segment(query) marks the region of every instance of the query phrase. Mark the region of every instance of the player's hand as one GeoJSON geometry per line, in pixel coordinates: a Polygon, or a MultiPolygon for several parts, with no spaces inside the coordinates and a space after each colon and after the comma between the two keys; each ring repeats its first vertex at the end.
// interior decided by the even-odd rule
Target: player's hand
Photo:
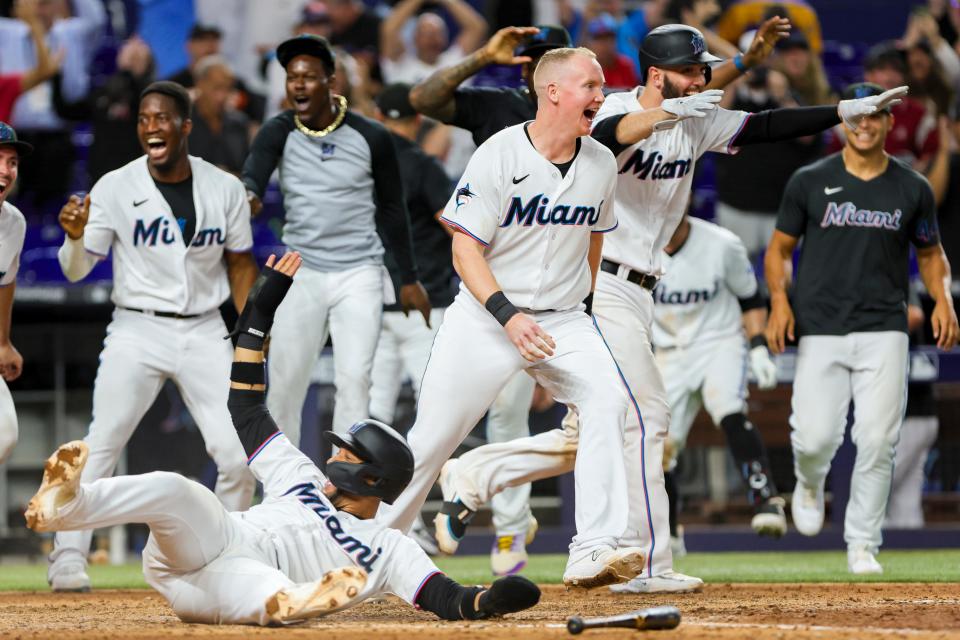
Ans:
{"type": "Polygon", "coordinates": [[[749,359],[751,370],[755,377],[759,388],[764,390],[771,389],[777,386],[777,367],[773,360],[767,346],[759,345],[749,350],[749,359]]]}
{"type": "Polygon", "coordinates": [[[413,309],[418,310],[422,315],[427,327],[431,328],[430,316],[432,308],[427,292],[419,281],[413,283],[401,286],[400,291],[400,301],[405,317],[413,309]]]}
{"type": "Polygon", "coordinates": [[[960,327],[958,327],[958,320],[953,306],[948,302],[939,301],[934,307],[931,317],[931,321],[933,336],[937,341],[938,348],[945,351],[952,349],[957,343],[960,336],[960,327]]]}
{"type": "Polygon", "coordinates": [[[265,264],[265,268],[271,268],[292,278],[299,269],[302,264],[302,258],[298,251],[287,251],[278,261],[273,253],[269,256],[265,264]]]}
{"type": "Polygon", "coordinates": [[[743,64],[749,68],[757,66],[767,59],[774,49],[776,44],[789,36],[791,29],[791,24],[788,18],[774,16],[764,22],[758,29],[747,51],[742,55],[743,64]]]}
{"type": "Polygon", "coordinates": [[[900,86],[877,95],[854,99],[842,100],[838,103],[838,114],[842,120],[852,131],[856,131],[860,120],[865,116],[875,113],[885,108],[897,105],[908,92],[908,86],[900,86]]]}
{"type": "Polygon", "coordinates": [[[779,354],[784,352],[787,339],[794,341],[795,319],[789,303],[785,300],[779,302],[775,300],[771,304],[771,310],[765,333],[769,349],[774,354],[779,354]]]}
{"type": "Polygon", "coordinates": [[[539,33],[539,29],[532,27],[505,27],[496,32],[489,40],[482,50],[482,55],[487,64],[520,65],[532,61],[531,56],[515,56],[514,51],[521,42],[528,37],[539,33]]]}
{"type": "Polygon", "coordinates": [[[8,343],[0,345],[0,375],[5,380],[9,382],[18,378],[22,372],[23,358],[12,344],[8,343]]]}
{"type": "Polygon", "coordinates": [[[71,195],[67,203],[62,208],[59,215],[59,222],[68,237],[74,240],[78,240],[83,236],[85,227],[89,217],[90,199],[89,193],[82,199],[77,195],[71,195]]]}
{"type": "Polygon", "coordinates": [[[261,200],[256,194],[249,190],[247,190],[247,199],[250,207],[251,217],[255,217],[259,215],[263,209],[263,205],[261,200]]]}
{"type": "Polygon", "coordinates": [[[516,313],[504,326],[508,336],[523,357],[530,362],[536,362],[553,355],[556,344],[552,337],[544,331],[536,321],[528,315],[523,313],[516,313]]]}
{"type": "Polygon", "coordinates": [[[723,96],[723,90],[717,89],[709,89],[694,95],[680,98],[673,98],[664,100],[660,108],[665,112],[675,117],[673,119],[656,123],[653,128],[657,131],[670,128],[680,121],[690,118],[701,118],[716,109],[723,96]]]}

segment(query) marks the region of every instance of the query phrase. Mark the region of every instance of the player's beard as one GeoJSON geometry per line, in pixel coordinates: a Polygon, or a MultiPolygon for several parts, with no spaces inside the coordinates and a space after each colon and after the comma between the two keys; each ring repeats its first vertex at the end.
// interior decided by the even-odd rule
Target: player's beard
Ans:
{"type": "Polygon", "coordinates": [[[663,77],[663,86],[661,93],[664,99],[680,98],[684,96],[670,80],[665,74],[663,77]]]}

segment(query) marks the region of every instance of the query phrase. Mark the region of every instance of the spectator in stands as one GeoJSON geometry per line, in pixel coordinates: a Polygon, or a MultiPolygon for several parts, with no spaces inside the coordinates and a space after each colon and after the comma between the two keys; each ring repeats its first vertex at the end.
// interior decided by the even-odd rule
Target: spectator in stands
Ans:
{"type": "Polygon", "coordinates": [[[140,94],[154,79],[154,63],[149,45],[135,35],[122,44],[116,58],[117,71],[87,97],[79,101],[69,102],[60,90],[61,83],[57,79],[53,83],[53,104],[59,117],[68,120],[91,122],[93,135],[87,163],[88,179],[84,184],[91,185],[106,173],[122,166],[140,156],[143,152],[136,134],[136,126],[140,94]]]}
{"type": "Polygon", "coordinates": [[[355,57],[367,63],[372,70],[378,63],[381,18],[373,11],[365,7],[362,0],[328,0],[327,7],[332,31],[329,39],[332,44],[342,48],[355,57]]]}
{"type": "MultiPolygon", "coordinates": [[[[939,57],[934,55],[933,47],[927,39],[922,39],[906,49],[906,55],[909,73],[910,95],[916,99],[927,101],[927,108],[937,115],[946,115],[950,110],[953,104],[955,93],[955,85],[949,83],[945,76],[944,69],[939,57]]],[[[952,49],[948,47],[952,54],[952,49]]]]}
{"type": "Polygon", "coordinates": [[[380,63],[383,80],[388,83],[416,83],[426,78],[439,68],[453,63],[476,50],[487,34],[487,23],[481,15],[463,0],[400,0],[380,25],[380,63]],[[451,44],[447,27],[444,21],[438,14],[431,11],[422,12],[416,19],[412,37],[412,48],[404,42],[404,34],[408,21],[430,4],[437,4],[450,14],[459,26],[460,32],[455,41],[451,44]]]}
{"type": "Polygon", "coordinates": [[[633,62],[617,50],[617,21],[609,14],[601,14],[587,25],[587,34],[586,47],[595,53],[602,68],[607,90],[620,90],[631,89],[639,84],[633,62]]]}
{"type": "Polygon", "coordinates": [[[18,1],[14,7],[14,16],[28,25],[32,45],[36,53],[36,66],[23,72],[0,75],[0,122],[10,121],[15,101],[21,94],[50,79],[56,74],[62,59],[61,55],[52,55],[44,40],[45,31],[36,10],[37,0],[18,1]]]}
{"type": "Polygon", "coordinates": [[[584,13],[583,18],[588,23],[603,14],[610,14],[617,23],[617,42],[618,50],[634,63],[636,72],[640,73],[638,53],[640,44],[647,32],[667,22],[666,16],[669,0],[643,0],[637,8],[629,11],[624,8],[623,0],[588,0],[584,13]]]}
{"type": "MultiPolygon", "coordinates": [[[[36,202],[53,200],[60,201],[69,188],[74,150],[66,123],[57,116],[52,103],[50,87],[43,83],[20,97],[15,104],[11,120],[21,138],[34,146],[34,153],[20,165],[20,188],[23,195],[30,194],[36,202]]],[[[106,23],[106,14],[102,0],[73,0],[75,15],[71,16],[65,0],[38,0],[34,4],[48,46],[64,56],[60,80],[62,92],[69,100],[78,100],[89,92],[89,67],[106,23]]],[[[37,66],[36,52],[32,44],[31,27],[20,19],[0,18],[0,74],[23,73],[37,66]]]]}
{"type": "Polygon", "coordinates": [[[221,39],[222,35],[220,30],[216,26],[199,24],[195,24],[191,29],[185,46],[188,57],[188,65],[172,75],[168,79],[188,88],[194,87],[195,79],[194,69],[201,59],[220,53],[221,39]]]}
{"type": "Polygon", "coordinates": [[[745,32],[764,21],[764,16],[772,7],[781,6],[787,10],[787,15],[795,29],[803,32],[813,53],[819,56],[823,48],[820,24],[815,10],[807,0],[783,0],[776,2],[769,0],[737,0],[729,4],[717,23],[716,31],[719,36],[732,43],[736,43],[745,32]]]}
{"type": "Polygon", "coordinates": [[[788,81],[792,93],[797,97],[798,103],[804,106],[813,106],[826,104],[837,101],[832,94],[828,80],[820,58],[811,49],[809,42],[803,32],[794,30],[789,37],[779,42],[776,48],[776,54],[772,61],[772,68],[784,75],[788,81]]]}
{"type": "MultiPolygon", "coordinates": [[[[941,34],[940,26],[928,8],[920,6],[915,8],[911,14],[903,37],[899,43],[899,47],[907,52],[911,80],[919,81],[927,78],[931,68],[938,66],[942,75],[935,80],[941,80],[954,93],[960,86],[960,58],[954,48],[941,34]]],[[[945,114],[953,104],[949,100],[944,104],[938,104],[938,113],[945,114]]],[[[911,95],[915,96],[915,87],[911,84],[911,95]]],[[[936,101],[941,96],[928,96],[936,101]]],[[[920,86],[920,90],[933,88],[920,86]]]]}
{"type": "Polygon", "coordinates": [[[227,59],[217,54],[200,59],[194,68],[196,91],[192,118],[193,125],[188,142],[191,153],[233,174],[240,175],[250,146],[250,130],[248,118],[241,112],[230,108],[229,100],[236,80],[227,59]]]}
{"type": "Polygon", "coordinates": [[[709,26],[713,24],[722,11],[718,0],[672,0],[667,15],[671,21],[681,23],[696,28],[703,34],[709,51],[713,54],[725,58],[731,58],[740,52],[737,47],[722,38],[709,26]]]}

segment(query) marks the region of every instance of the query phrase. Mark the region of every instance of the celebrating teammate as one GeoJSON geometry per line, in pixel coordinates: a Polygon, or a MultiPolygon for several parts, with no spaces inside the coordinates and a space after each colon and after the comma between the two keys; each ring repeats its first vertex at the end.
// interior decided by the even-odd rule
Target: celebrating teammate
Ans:
{"type": "Polygon", "coordinates": [[[348,111],[346,97],[331,94],[335,64],[334,55],[324,37],[304,35],[283,42],[277,49],[277,58],[287,71],[287,98],[294,108],[266,122],[254,141],[242,174],[256,212],[271,175],[278,166],[285,211],[283,243],[302,254],[304,263],[286,305],[280,311],[271,345],[269,407],[292,442],[299,445],[302,409],[312,369],[330,333],[334,341],[335,399],[333,430],[344,434],[352,423],[368,415],[371,368],[381,327],[384,281],[382,234],[396,261],[401,276],[400,302],[405,312],[415,307],[429,325],[430,303],[418,280],[395,145],[383,125],[348,111]]]}
{"type": "Polygon", "coordinates": [[[230,378],[229,409],[251,470],[264,485],[265,500],[245,513],[228,512],[206,488],[179,475],[165,472],[80,482],[88,450],[82,441],[62,445],[46,462],[43,484],[26,509],[27,525],[38,531],[65,530],[142,522],[151,528],[143,559],[144,577],[168,602],[181,621],[217,624],[284,624],[325,615],[389,592],[446,620],[479,619],[529,608],[539,601],[539,588],[519,575],[500,580],[489,589],[462,586],[443,575],[411,539],[372,520],[381,501],[392,502],[405,487],[413,471],[413,455],[401,436],[388,426],[372,420],[358,422],[343,437],[328,432],[328,439],[341,448],[327,463],[327,477],[280,432],[265,406],[264,343],[276,312],[301,262],[298,254],[288,253],[275,263],[272,255],[237,324],[238,341],[230,378]]]}
{"type": "Polygon", "coordinates": [[[772,360],[764,337],[767,309],[744,244],[732,232],[705,221],[685,216],[667,245],[662,263],[664,274],[653,293],[655,301],[652,337],[657,365],[662,373],[671,416],[663,461],[666,487],[670,503],[671,537],[676,537],[677,494],[672,472],[696,415],[703,404],[716,426],[723,429],[729,449],[746,486],[748,500],[755,512],[750,524],[758,534],[781,537],[787,530],[783,499],[777,493],[760,433],[747,419],[746,408],[748,366],[762,390],[772,388],[777,384],[776,367],[772,360]]]}
{"type": "MultiPolygon", "coordinates": [[[[408,435],[417,465],[411,484],[383,521],[404,531],[410,527],[442,465],[491,404],[510,377],[525,369],[557,399],[578,408],[583,418],[583,446],[576,462],[576,534],[571,545],[563,582],[569,586],[595,587],[632,578],[642,570],[645,558],[640,548],[617,548],[626,523],[625,469],[619,446],[628,399],[618,376],[616,364],[583,306],[596,278],[604,234],[617,226],[611,207],[616,176],[612,154],[586,135],[602,101],[603,74],[592,51],[568,48],[551,51],[542,56],[534,77],[539,105],[534,122],[511,127],[490,138],[477,150],[441,218],[457,230],[453,240],[454,263],[463,283],[438,332],[422,384],[417,420],[408,435]]],[[[465,527],[445,505],[444,512],[453,528],[465,527]]]]}
{"type": "MultiPolygon", "coordinates": [[[[136,132],[146,155],[102,177],[83,200],[73,195],[60,212],[59,221],[66,235],[58,255],[64,274],[72,283],[84,278],[112,249],[114,284],[111,298],[116,306],[105,340],[93,392],[93,419],[85,440],[91,455],[83,471],[82,482],[91,482],[111,474],[128,439],[168,378],[176,383],[218,469],[216,492],[227,508],[241,511],[249,506],[255,482],[244,463],[243,451],[236,439],[226,407],[228,388],[226,380],[231,358],[229,344],[222,339],[226,331],[218,308],[230,294],[239,309],[258,273],[251,254],[252,236],[244,186],[233,176],[188,153],[187,138],[191,128],[189,95],[181,85],[163,80],[147,87],[141,95],[136,132]]],[[[86,530],[57,535],[47,579],[55,591],[77,591],[91,588],[85,565],[92,533],[86,530]]]]}
{"type": "Polygon", "coordinates": [[[11,341],[11,317],[17,276],[26,229],[26,222],[21,212],[7,201],[7,197],[14,189],[18,174],[19,159],[32,151],[32,145],[19,140],[14,129],[4,122],[0,122],[0,464],[6,461],[18,441],[18,424],[14,402],[6,383],[17,379],[22,371],[23,359],[11,341]]]}
{"type": "MultiPolygon", "coordinates": [[[[908,362],[907,307],[910,244],[914,245],[921,277],[935,304],[930,322],[939,348],[948,350],[958,342],[958,325],[950,290],[950,266],[940,244],[933,193],[927,179],[882,149],[894,120],[887,103],[863,117],[844,121],[846,142],[842,151],[796,172],[787,186],[764,264],[772,305],[767,337],[775,353],[783,351],[786,339],[799,338],[790,423],[797,481],[791,504],[794,523],[800,534],[816,535],[824,521],[824,483],[832,459],[843,438],[850,401],[855,402],[851,437],[857,449],[844,525],[849,571],[857,575],[883,572],[875,557],[881,543],[881,527],[890,487],[894,451],[905,407],[908,362]],[[788,298],[793,251],[803,237],[796,281],[788,298]]],[[[863,83],[847,87],[845,98],[867,100],[887,94],[878,85],[863,83]]]]}

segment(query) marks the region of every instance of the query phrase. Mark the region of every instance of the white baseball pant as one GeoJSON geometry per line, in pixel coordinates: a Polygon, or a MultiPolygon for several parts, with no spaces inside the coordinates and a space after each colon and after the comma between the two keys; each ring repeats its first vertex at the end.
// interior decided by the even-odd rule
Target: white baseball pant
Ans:
{"type": "Polygon", "coordinates": [[[378,265],[365,265],[342,272],[322,272],[301,266],[286,297],[277,310],[267,360],[269,380],[267,404],[279,427],[293,444],[298,446],[300,441],[302,411],[312,369],[330,333],[334,341],[335,399],[332,428],[338,433],[346,433],[352,424],[368,417],[372,366],[381,327],[383,296],[383,268],[378,265]]]}
{"type": "Polygon", "coordinates": [[[407,437],[417,463],[412,482],[391,508],[381,507],[380,516],[385,524],[406,532],[412,526],[441,467],[482,416],[512,375],[526,369],[561,402],[577,407],[582,417],[581,444],[575,468],[577,534],[571,544],[571,552],[602,547],[616,547],[627,522],[627,479],[620,448],[623,441],[622,427],[628,400],[613,360],[601,336],[587,315],[578,310],[539,313],[532,316],[557,343],[554,355],[533,365],[523,359],[495,319],[472,297],[462,292],[448,310],[435,342],[422,386],[417,420],[407,437]]]}
{"type": "Polygon", "coordinates": [[[421,314],[415,311],[405,315],[400,311],[388,311],[383,313],[382,326],[372,366],[369,415],[388,424],[393,424],[400,389],[405,378],[410,378],[416,399],[419,395],[420,385],[429,357],[434,338],[443,319],[445,308],[432,308],[430,315],[431,327],[427,327],[421,314]]]}
{"type": "Polygon", "coordinates": [[[848,545],[863,543],[876,550],[882,542],[881,528],[890,488],[894,451],[905,409],[908,362],[908,336],[898,331],[856,332],[841,336],[820,335],[804,336],[799,341],[792,398],[791,435],[797,481],[816,488],[825,479],[834,455],[842,442],[850,403],[854,401],[854,421],[851,431],[851,438],[857,450],[845,520],[844,538],[848,545]]]}
{"type": "Polygon", "coordinates": [[[9,457],[17,443],[18,439],[18,422],[15,408],[12,396],[6,383],[1,377],[0,380],[0,464],[3,464],[9,457]]]}
{"type": "Polygon", "coordinates": [[[229,513],[213,494],[201,485],[171,472],[154,472],[141,475],[106,478],[82,485],[76,499],[60,509],[58,527],[64,530],[90,529],[132,523],[146,523],[151,530],[143,555],[143,570],[146,581],[166,599],[182,621],[219,624],[268,623],[264,604],[268,597],[294,583],[276,567],[276,550],[267,534],[229,513]]]}
{"type": "MultiPolygon", "coordinates": [[[[81,481],[87,483],[112,475],[125,445],[167,379],[173,380],[204,439],[207,451],[218,467],[216,494],[227,509],[239,511],[249,508],[256,482],[247,466],[245,455],[227,408],[232,351],[231,342],[223,339],[227,332],[219,312],[214,310],[198,318],[188,319],[162,318],[116,308],[107,331],[93,392],[93,418],[85,440],[90,450],[88,461],[82,472],[81,481]]],[[[56,561],[65,555],[78,555],[85,558],[90,548],[92,530],[57,534],[51,561],[56,561]]]]}

